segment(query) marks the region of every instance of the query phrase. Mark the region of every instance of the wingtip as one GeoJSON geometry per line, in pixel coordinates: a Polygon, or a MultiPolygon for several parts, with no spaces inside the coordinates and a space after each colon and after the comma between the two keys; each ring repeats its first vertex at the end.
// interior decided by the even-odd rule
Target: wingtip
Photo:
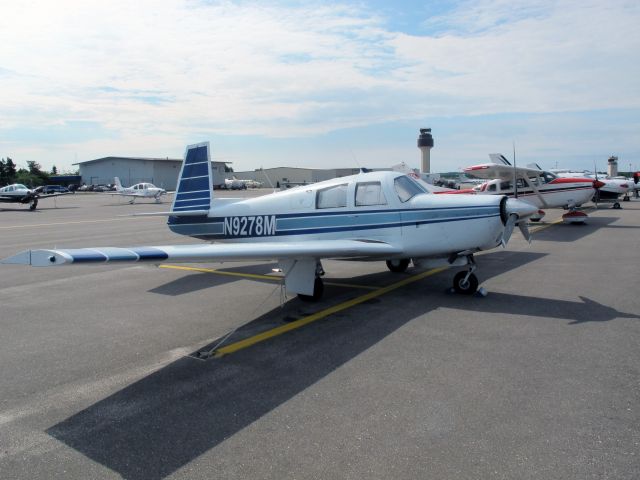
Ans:
{"type": "Polygon", "coordinates": [[[0,261],[1,264],[10,264],[27,265],[31,265],[31,250],[26,250],[13,256],[2,259],[0,261]]]}

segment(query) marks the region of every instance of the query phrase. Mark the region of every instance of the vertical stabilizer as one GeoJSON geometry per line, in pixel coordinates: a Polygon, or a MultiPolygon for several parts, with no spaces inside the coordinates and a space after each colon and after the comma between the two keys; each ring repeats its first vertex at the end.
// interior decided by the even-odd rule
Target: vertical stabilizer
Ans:
{"type": "Polygon", "coordinates": [[[171,211],[180,212],[209,210],[213,195],[212,171],[210,159],[209,146],[209,142],[201,143],[187,146],[183,163],[181,169],[171,211]]]}
{"type": "Polygon", "coordinates": [[[123,191],[124,189],[121,184],[119,177],[115,177],[114,180],[116,191],[119,192],[123,191]]]}

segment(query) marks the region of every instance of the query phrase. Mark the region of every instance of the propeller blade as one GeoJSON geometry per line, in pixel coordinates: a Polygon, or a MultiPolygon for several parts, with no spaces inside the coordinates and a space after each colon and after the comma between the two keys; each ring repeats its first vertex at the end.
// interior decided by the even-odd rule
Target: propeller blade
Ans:
{"type": "Polygon", "coordinates": [[[502,246],[505,248],[511,236],[517,221],[519,217],[515,214],[510,214],[505,226],[502,237],[501,242],[502,246]]]}
{"type": "Polygon", "coordinates": [[[518,226],[522,234],[529,244],[531,244],[531,235],[527,225],[526,221],[520,221],[519,223],[518,221],[518,226]]]}

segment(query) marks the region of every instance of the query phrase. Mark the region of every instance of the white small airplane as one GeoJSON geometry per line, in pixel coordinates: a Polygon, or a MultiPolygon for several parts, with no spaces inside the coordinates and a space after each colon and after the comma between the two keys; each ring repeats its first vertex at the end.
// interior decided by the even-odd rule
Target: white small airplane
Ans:
{"type": "Polygon", "coordinates": [[[247,179],[239,179],[234,176],[231,178],[225,178],[223,188],[228,189],[234,190],[252,188],[258,188],[262,187],[262,183],[255,180],[247,179]]]}
{"type": "Polygon", "coordinates": [[[48,194],[41,194],[32,189],[30,189],[24,185],[16,183],[0,188],[0,203],[14,203],[29,204],[29,210],[34,211],[38,204],[39,199],[55,197],[70,194],[71,192],[48,194]]]}
{"type": "MultiPolygon", "coordinates": [[[[543,170],[534,164],[523,167],[514,167],[502,154],[489,154],[492,162],[473,166],[464,169],[464,173],[485,179],[493,179],[470,189],[460,190],[442,193],[469,193],[513,196],[538,208],[564,208],[570,211],[563,215],[563,221],[570,223],[583,223],[587,217],[585,213],[576,209],[591,199],[603,183],[583,175],[574,177],[560,178],[554,174],[543,170]]],[[[540,221],[546,214],[542,209],[529,218],[533,221],[540,221]]]]}
{"type": "Polygon", "coordinates": [[[594,179],[602,183],[600,187],[593,197],[593,201],[597,203],[604,202],[613,202],[613,208],[617,209],[621,208],[620,204],[618,200],[622,195],[624,200],[629,200],[628,193],[635,188],[634,180],[630,180],[624,177],[610,177],[606,175],[588,172],[588,171],[578,173],[567,169],[557,169],[553,171],[558,177],[563,178],[578,175],[582,175],[586,177],[594,179]]]}
{"type": "Polygon", "coordinates": [[[205,262],[277,260],[283,273],[286,290],[305,300],[318,300],[323,294],[322,259],[383,260],[394,273],[406,270],[410,262],[424,267],[447,266],[468,266],[467,270],[455,274],[453,286],[456,291],[466,294],[474,293],[478,286],[474,253],[506,245],[516,224],[529,239],[525,219],[538,210],[531,204],[504,196],[432,195],[416,180],[402,173],[385,171],[362,173],[253,198],[214,199],[209,142],[187,146],[171,212],[145,214],[168,216],[168,226],[173,232],[213,242],[189,245],[145,246],[128,248],[110,247],[28,250],[6,259],[1,263],[49,266],[119,262],[205,262]]]}
{"type": "Polygon", "coordinates": [[[161,203],[161,196],[166,195],[168,192],[164,189],[157,187],[151,183],[139,183],[127,188],[123,187],[120,181],[119,177],[115,177],[114,180],[116,192],[103,192],[110,195],[131,197],[130,204],[134,203],[136,198],[154,198],[156,203],[161,203]]]}

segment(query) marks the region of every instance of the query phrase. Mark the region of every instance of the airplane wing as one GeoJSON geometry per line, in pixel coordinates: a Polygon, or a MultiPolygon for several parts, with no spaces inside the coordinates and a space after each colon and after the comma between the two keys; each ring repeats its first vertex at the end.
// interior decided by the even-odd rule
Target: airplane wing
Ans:
{"type": "Polygon", "coordinates": [[[60,196],[72,195],[75,193],[73,192],[60,192],[62,193],[42,194],[40,193],[36,194],[38,199],[48,198],[60,196]]]}
{"type": "Polygon", "coordinates": [[[140,197],[144,197],[144,194],[136,193],[132,193],[112,192],[98,192],[100,193],[110,195],[121,196],[140,197]]]}
{"type": "Polygon", "coordinates": [[[136,262],[140,261],[161,262],[208,262],[227,261],[301,259],[308,258],[387,258],[402,253],[402,248],[383,242],[364,239],[360,240],[333,240],[294,242],[226,243],[121,248],[115,247],[104,247],[69,249],[49,249],[27,250],[0,261],[5,264],[18,264],[36,266],[53,266],[115,262],[136,262]]]}
{"type": "MultiPolygon", "coordinates": [[[[478,178],[485,179],[500,179],[504,181],[512,181],[514,177],[514,166],[496,163],[486,163],[465,168],[464,172],[469,175],[472,175],[478,178]]],[[[543,171],[538,169],[523,167],[517,167],[515,168],[518,178],[527,177],[536,177],[543,173],[543,171]]]]}

